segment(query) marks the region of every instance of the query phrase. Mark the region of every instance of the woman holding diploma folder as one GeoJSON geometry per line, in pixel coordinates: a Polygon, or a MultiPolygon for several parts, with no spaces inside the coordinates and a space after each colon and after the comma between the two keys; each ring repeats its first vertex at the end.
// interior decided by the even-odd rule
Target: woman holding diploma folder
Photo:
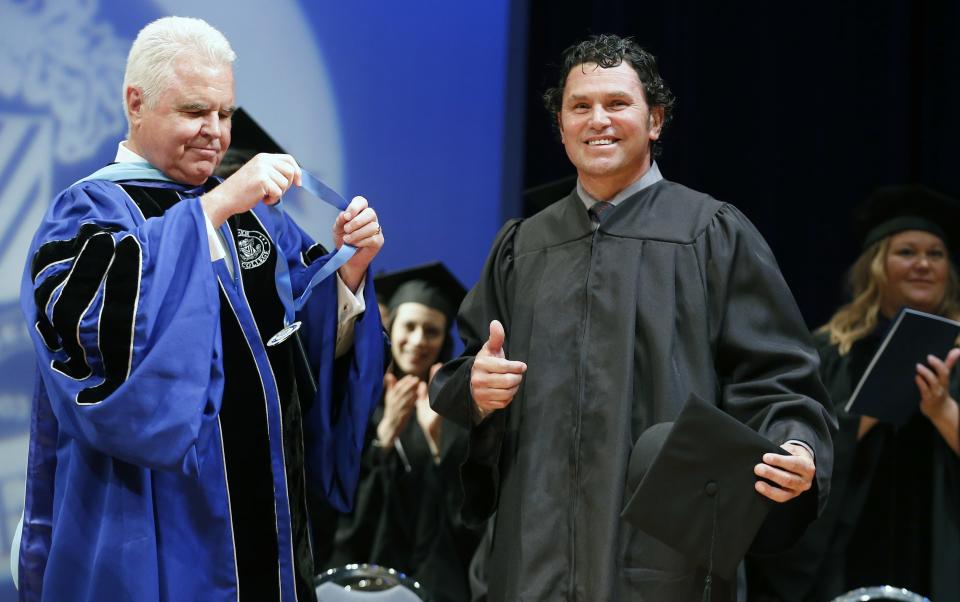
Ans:
{"type": "Polygon", "coordinates": [[[955,366],[960,356],[960,349],[954,348],[944,357],[928,356],[927,362],[915,365],[917,410],[902,427],[843,410],[901,308],[909,308],[955,320],[960,319],[960,287],[953,258],[960,250],[960,202],[919,186],[879,188],[856,212],[857,234],[864,250],[848,273],[852,300],[841,308],[816,333],[822,377],[838,413],[840,431],[837,435],[831,496],[823,515],[810,527],[802,540],[786,554],[754,561],[749,568],[752,600],[823,601],[860,586],[890,585],[904,588],[935,600],[960,600],[960,422],[957,401],[960,396],[955,366]]]}

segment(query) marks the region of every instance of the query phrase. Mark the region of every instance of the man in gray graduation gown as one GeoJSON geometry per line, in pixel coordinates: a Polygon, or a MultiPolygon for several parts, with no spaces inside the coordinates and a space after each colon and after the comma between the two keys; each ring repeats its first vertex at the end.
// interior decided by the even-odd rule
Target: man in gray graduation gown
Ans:
{"type": "MultiPolygon", "coordinates": [[[[530,219],[507,223],[498,234],[479,282],[462,304],[458,322],[467,347],[463,356],[447,364],[432,382],[431,399],[436,411],[472,428],[470,452],[462,468],[466,520],[495,519],[486,570],[490,600],[699,600],[706,572],[682,555],[623,521],[620,514],[631,492],[624,487],[632,445],[643,430],[656,423],[674,420],[691,392],[710,401],[791,452],[757,466],[758,492],[778,502],[810,497],[814,514],[827,495],[831,462],[830,417],[806,327],[766,243],[747,219],[734,207],[662,178],[652,156],[674,100],[659,74],[653,57],[632,41],[600,35],[567,50],[560,85],[544,96],[557,121],[563,144],[578,173],[577,190],[530,219]]],[[[713,580],[713,600],[734,600],[736,584],[713,580]]]]}

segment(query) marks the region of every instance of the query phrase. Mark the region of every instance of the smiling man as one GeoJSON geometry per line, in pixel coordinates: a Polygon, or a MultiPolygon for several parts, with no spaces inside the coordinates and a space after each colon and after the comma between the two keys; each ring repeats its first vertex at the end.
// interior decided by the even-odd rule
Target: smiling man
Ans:
{"type": "Polygon", "coordinates": [[[710,570],[620,518],[631,493],[625,486],[633,444],[651,425],[675,420],[691,394],[709,401],[790,453],[758,455],[738,496],[763,496],[776,504],[809,499],[812,511],[796,513],[808,521],[827,495],[832,454],[830,431],[833,426],[808,332],[767,244],[735,207],[664,179],[653,159],[675,102],[651,55],[629,39],[600,35],[566,50],[559,84],[544,97],[579,179],[575,190],[529,220],[512,220],[500,231],[480,281],[460,306],[459,325],[467,347],[464,355],[443,367],[430,388],[435,410],[472,428],[470,455],[461,471],[466,495],[464,516],[474,521],[495,517],[486,569],[490,600],[596,600],[671,601],[700,599],[701,592],[718,600],[734,600],[738,579],[711,579],[710,570]]]}
{"type": "Polygon", "coordinates": [[[337,509],[348,510],[355,490],[366,424],[379,396],[385,349],[379,317],[366,271],[384,242],[376,214],[362,197],[356,197],[333,223],[333,240],[355,246],[357,252],[326,281],[311,280],[333,258],[275,205],[286,190],[302,181],[300,167],[288,154],[258,154],[224,181],[211,177],[229,146],[234,107],[233,50],[222,34],[199,19],[167,17],[142,29],[129,53],[123,91],[130,134],[118,147],[116,162],[66,189],[53,201],[33,241],[22,284],[21,305],[35,344],[38,362],[19,571],[21,600],[288,601],[314,599],[307,498],[316,495],[337,509]],[[292,299],[305,301],[298,313],[292,299]]]}

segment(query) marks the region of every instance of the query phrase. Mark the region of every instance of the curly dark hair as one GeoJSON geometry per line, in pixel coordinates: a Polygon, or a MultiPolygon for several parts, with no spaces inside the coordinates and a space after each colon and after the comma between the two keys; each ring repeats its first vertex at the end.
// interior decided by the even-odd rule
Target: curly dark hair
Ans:
{"type": "MultiPolygon", "coordinates": [[[[573,68],[586,63],[594,63],[603,68],[611,68],[619,66],[624,61],[634,69],[643,87],[645,99],[649,107],[662,107],[664,114],[661,131],[665,130],[672,118],[676,99],[660,75],[654,56],[635,42],[632,38],[609,34],[593,35],[585,40],[566,49],[563,53],[560,77],[557,85],[546,90],[543,96],[543,101],[553,124],[559,134],[559,124],[557,118],[562,106],[562,98],[568,75],[573,68]]],[[[653,142],[653,156],[658,157],[662,149],[661,139],[653,142]]]]}

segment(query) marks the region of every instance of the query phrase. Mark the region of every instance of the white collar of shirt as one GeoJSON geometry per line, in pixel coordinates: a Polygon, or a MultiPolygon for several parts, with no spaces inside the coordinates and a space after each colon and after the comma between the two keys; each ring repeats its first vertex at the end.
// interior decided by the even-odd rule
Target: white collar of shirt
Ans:
{"type": "MultiPolygon", "coordinates": [[[[613,205],[617,205],[625,199],[664,179],[655,160],[643,176],[628,186],[608,201],[613,205]]],[[[578,195],[588,210],[599,201],[590,195],[584,188],[578,178],[576,189],[578,195]]]]}
{"type": "Polygon", "coordinates": [[[118,149],[115,158],[115,162],[120,163],[147,162],[146,159],[129,149],[125,144],[126,140],[118,143],[118,149]]]}

